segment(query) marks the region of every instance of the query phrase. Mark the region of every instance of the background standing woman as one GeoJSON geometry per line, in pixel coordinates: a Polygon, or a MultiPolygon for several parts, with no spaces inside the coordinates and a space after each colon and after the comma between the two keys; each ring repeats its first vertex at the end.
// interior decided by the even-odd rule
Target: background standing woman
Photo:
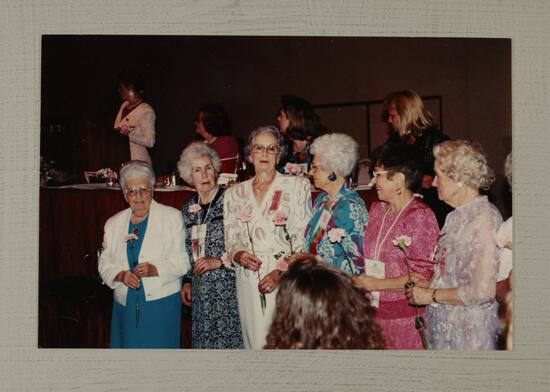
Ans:
{"type": "Polygon", "coordinates": [[[208,104],[200,107],[195,120],[195,132],[202,137],[205,143],[215,149],[220,159],[233,158],[239,154],[239,148],[237,140],[231,135],[232,131],[230,118],[222,106],[215,104],[208,104]]]}
{"type": "Polygon", "coordinates": [[[195,186],[197,194],[190,197],[181,208],[186,230],[186,246],[191,264],[191,271],[185,276],[181,296],[183,304],[192,307],[192,348],[205,349],[227,349],[243,347],[236,297],[235,274],[232,268],[227,268],[221,259],[225,251],[223,210],[224,190],[217,186],[217,177],[221,165],[219,156],[213,148],[203,143],[193,143],[182,152],[178,165],[178,169],[184,181],[195,186]]]}
{"type": "Polygon", "coordinates": [[[277,162],[284,149],[280,144],[281,138],[278,130],[271,126],[264,126],[256,129],[250,134],[245,152],[245,156],[253,166],[256,174],[253,178],[231,187],[225,192],[224,207],[224,216],[227,251],[236,265],[236,279],[238,306],[243,335],[244,347],[258,349],[263,348],[275,306],[275,298],[279,275],[277,268],[278,257],[289,256],[294,250],[302,248],[305,227],[311,216],[311,196],[310,183],[306,178],[280,174],[276,169],[277,162]],[[287,218],[279,222],[276,217],[282,214],[287,218]]]}
{"type": "Polygon", "coordinates": [[[426,109],[420,96],[414,90],[404,90],[390,93],[385,99],[383,105],[387,121],[393,130],[388,140],[390,142],[403,142],[414,145],[422,156],[423,162],[423,171],[421,191],[423,195],[423,201],[434,211],[440,228],[444,224],[446,215],[453,209],[439,199],[436,192],[432,187],[432,182],[435,174],[433,168],[434,163],[433,150],[434,145],[450,139],[435,127],[431,113],[426,109]]]}
{"type": "Polygon", "coordinates": [[[114,296],[110,340],[110,348],[180,348],[181,326],[181,303],[179,293],[181,289],[181,278],[189,269],[189,263],[185,247],[185,235],[181,213],[174,208],[157,203],[153,198],[154,173],[150,165],[142,161],[132,161],[124,165],[120,172],[120,183],[123,194],[130,207],[116,214],[106,221],[102,252],[99,259],[98,268],[102,281],[114,291],[114,296]]]}
{"type": "Polygon", "coordinates": [[[152,148],[155,143],[155,113],[152,107],[143,101],[144,86],[142,77],[128,71],[124,71],[119,74],[119,80],[118,91],[123,102],[115,118],[114,127],[115,131],[128,136],[130,149],[130,156],[132,160],[141,160],[152,164],[151,158],[146,148],[152,148]]]}
{"type": "Polygon", "coordinates": [[[314,139],[325,131],[324,127],[320,123],[320,119],[309,102],[302,98],[291,95],[283,95],[279,112],[277,118],[280,132],[284,135],[282,139],[288,139],[285,143],[289,147],[288,156],[283,156],[280,167],[284,171],[284,165],[288,162],[301,165],[304,172],[308,171],[313,157],[310,151],[310,146],[314,139]]]}

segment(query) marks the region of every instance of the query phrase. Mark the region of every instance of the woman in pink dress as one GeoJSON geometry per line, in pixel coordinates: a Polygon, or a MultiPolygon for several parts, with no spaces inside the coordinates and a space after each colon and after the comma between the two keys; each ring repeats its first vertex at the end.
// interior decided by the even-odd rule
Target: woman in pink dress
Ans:
{"type": "MultiPolygon", "coordinates": [[[[416,308],[409,304],[405,292],[406,282],[432,278],[434,264],[430,260],[430,256],[438,237],[439,229],[434,213],[413,192],[420,187],[422,175],[421,161],[415,149],[409,145],[388,143],[378,147],[373,153],[374,168],[373,179],[380,202],[373,203],[369,212],[370,218],[365,234],[363,249],[365,257],[365,274],[351,278],[356,287],[369,294],[376,311],[376,321],[382,330],[386,340],[386,347],[390,349],[423,349],[423,343],[419,332],[415,326],[416,308]],[[405,248],[411,275],[409,275],[403,252],[393,241],[400,236],[410,237],[410,244],[405,248]]],[[[422,306],[418,310],[420,316],[424,316],[425,310],[422,306]]]]}
{"type": "Polygon", "coordinates": [[[232,158],[239,155],[239,146],[237,140],[232,136],[231,121],[228,115],[222,106],[215,104],[208,104],[200,107],[194,122],[195,126],[195,132],[202,137],[203,141],[215,149],[220,159],[232,158]]]}

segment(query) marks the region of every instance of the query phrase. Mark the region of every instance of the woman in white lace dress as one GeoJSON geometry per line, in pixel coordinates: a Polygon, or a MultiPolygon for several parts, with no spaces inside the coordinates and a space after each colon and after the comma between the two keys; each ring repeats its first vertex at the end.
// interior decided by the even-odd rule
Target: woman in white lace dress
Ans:
{"type": "Polygon", "coordinates": [[[279,131],[275,127],[267,126],[255,129],[250,135],[244,156],[254,165],[255,177],[230,188],[225,192],[224,207],[224,217],[226,250],[236,266],[236,279],[238,306],[245,348],[261,349],[265,344],[267,332],[272,319],[279,276],[276,263],[281,257],[288,256],[294,251],[303,247],[304,234],[305,228],[311,217],[311,197],[309,181],[302,177],[281,174],[275,170],[279,158],[284,152],[279,131]],[[274,218],[282,214],[286,215],[285,226],[279,222],[275,225],[274,218]]]}
{"type": "Polygon", "coordinates": [[[415,281],[415,286],[406,290],[411,304],[428,305],[426,310],[427,340],[430,349],[475,350],[488,350],[496,348],[499,327],[497,314],[498,304],[495,298],[496,280],[499,256],[495,238],[495,234],[502,221],[501,215],[494,205],[489,202],[487,196],[480,195],[479,189],[488,189],[494,179],[494,175],[480,146],[466,141],[448,141],[434,146],[435,166],[434,184],[437,188],[439,198],[455,208],[447,217],[435,250],[435,272],[431,282],[422,279],[415,281]]]}

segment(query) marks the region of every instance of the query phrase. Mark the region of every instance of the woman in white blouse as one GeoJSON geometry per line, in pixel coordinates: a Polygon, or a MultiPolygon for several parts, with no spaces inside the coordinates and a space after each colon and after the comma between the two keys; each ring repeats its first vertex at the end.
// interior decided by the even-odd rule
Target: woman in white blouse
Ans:
{"type": "Polygon", "coordinates": [[[119,82],[118,91],[123,102],[117,114],[114,124],[114,130],[129,137],[130,154],[131,160],[141,160],[146,162],[152,164],[151,158],[146,148],[153,148],[155,141],[155,113],[152,107],[143,101],[143,82],[141,77],[125,70],[119,74],[119,82]]]}
{"type": "Polygon", "coordinates": [[[285,175],[276,171],[278,160],[284,153],[279,131],[273,125],[256,128],[250,135],[244,155],[254,167],[255,177],[228,189],[225,194],[224,211],[226,249],[236,266],[236,281],[238,305],[245,348],[261,349],[265,344],[267,333],[272,319],[279,276],[277,261],[303,246],[305,228],[311,217],[311,197],[309,181],[304,177],[285,175]],[[275,223],[273,218],[285,216],[284,225],[279,222],[275,223]]]}

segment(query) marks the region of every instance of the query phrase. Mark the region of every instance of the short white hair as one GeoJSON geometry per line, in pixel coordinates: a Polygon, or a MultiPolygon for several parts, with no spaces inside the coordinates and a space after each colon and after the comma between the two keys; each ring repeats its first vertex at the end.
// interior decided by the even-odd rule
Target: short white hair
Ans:
{"type": "Polygon", "coordinates": [[[134,160],[124,163],[120,171],[120,184],[123,191],[126,189],[126,182],[130,179],[141,177],[146,177],[148,180],[151,187],[153,187],[155,183],[155,174],[151,165],[145,161],[137,160],[134,160]]]}
{"type": "Polygon", "coordinates": [[[324,170],[328,170],[332,169],[337,170],[342,177],[348,177],[352,172],[359,158],[358,144],[350,135],[339,133],[330,133],[318,137],[313,143],[310,150],[312,154],[316,156],[321,165],[324,170]]]}
{"type": "Polygon", "coordinates": [[[191,177],[191,166],[194,159],[205,157],[209,158],[216,172],[219,173],[221,166],[221,161],[216,151],[212,147],[205,143],[201,142],[194,142],[183,150],[177,165],[180,177],[189,184],[194,185],[194,183],[191,177]]]}

